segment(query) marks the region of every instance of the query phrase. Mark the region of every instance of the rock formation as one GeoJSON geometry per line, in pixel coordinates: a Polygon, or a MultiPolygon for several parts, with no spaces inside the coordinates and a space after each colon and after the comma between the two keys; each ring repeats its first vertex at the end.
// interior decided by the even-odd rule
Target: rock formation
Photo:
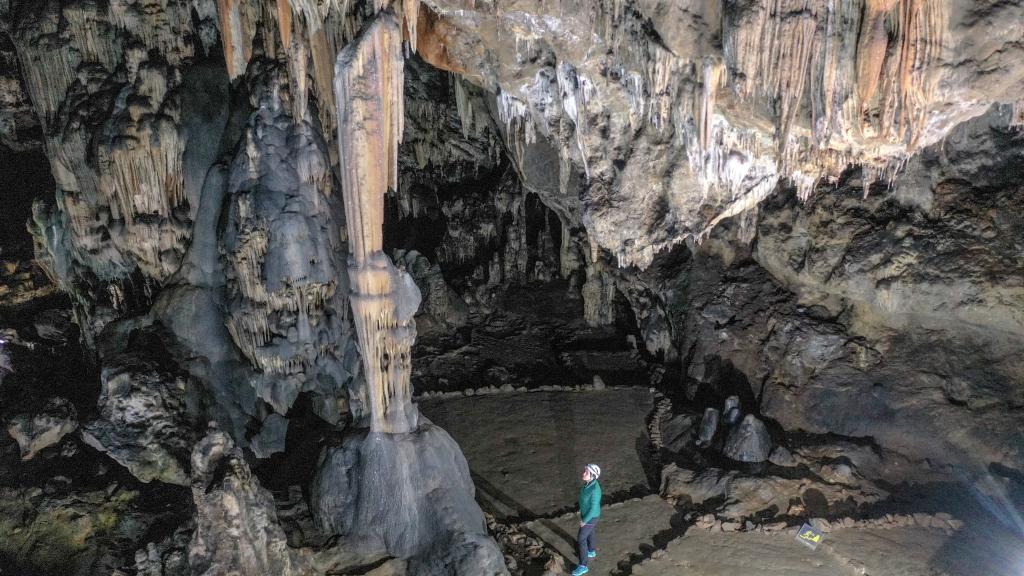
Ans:
{"type": "Polygon", "coordinates": [[[397,154],[402,118],[402,58],[399,25],[392,12],[381,12],[338,57],[335,73],[339,151],[350,250],[351,301],[370,401],[369,433],[324,452],[314,486],[315,515],[326,532],[347,537],[357,548],[383,549],[393,556],[409,560],[412,574],[507,574],[502,555],[487,533],[482,513],[473,498],[474,491],[465,459],[450,436],[421,417],[411,401],[411,348],[415,335],[414,315],[420,304],[420,292],[409,273],[396,269],[383,250],[383,199],[388,188],[397,189],[397,154]]]}
{"type": "Polygon", "coordinates": [[[723,454],[736,461],[743,462],[763,462],[768,460],[771,450],[771,439],[764,423],[751,414],[747,414],[743,419],[730,433],[726,441],[723,454]]]}
{"type": "Polygon", "coordinates": [[[22,414],[12,417],[7,428],[8,432],[17,442],[21,451],[21,459],[26,460],[31,459],[41,450],[57,443],[67,434],[74,431],[78,426],[76,410],[72,404],[63,398],[52,398],[39,414],[22,414]]]}
{"type": "Polygon", "coordinates": [[[353,317],[359,339],[370,402],[370,430],[381,433],[406,433],[416,428],[417,417],[411,402],[410,373],[411,356],[410,349],[415,336],[415,325],[412,319],[420,304],[421,294],[409,274],[396,269],[383,250],[383,206],[386,190],[397,188],[397,153],[402,130],[403,75],[400,30],[394,16],[385,12],[365,28],[358,39],[339,54],[335,72],[340,167],[351,258],[349,268],[353,317]]]}
{"type": "Polygon", "coordinates": [[[191,486],[197,509],[196,527],[189,550],[189,566],[193,575],[209,575],[224,574],[227,566],[242,573],[296,576],[314,573],[308,551],[289,549],[283,530],[276,522],[273,501],[269,493],[263,490],[248,468],[240,451],[236,448],[228,435],[218,430],[213,430],[196,444],[191,456],[191,486]]]}

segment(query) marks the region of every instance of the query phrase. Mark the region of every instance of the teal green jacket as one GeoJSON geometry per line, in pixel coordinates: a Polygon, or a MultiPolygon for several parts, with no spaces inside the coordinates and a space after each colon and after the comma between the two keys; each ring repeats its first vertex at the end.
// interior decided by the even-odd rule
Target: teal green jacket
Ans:
{"type": "Polygon", "coordinates": [[[593,480],[582,487],[579,498],[580,513],[582,522],[586,523],[590,523],[597,520],[600,516],[600,508],[602,493],[601,487],[597,480],[593,480]]]}

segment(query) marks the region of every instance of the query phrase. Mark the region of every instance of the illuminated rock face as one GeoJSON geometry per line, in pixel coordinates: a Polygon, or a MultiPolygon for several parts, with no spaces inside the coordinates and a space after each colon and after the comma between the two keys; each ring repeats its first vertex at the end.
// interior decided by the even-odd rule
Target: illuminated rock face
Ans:
{"type": "Polygon", "coordinates": [[[565,173],[585,172],[580,215],[593,242],[616,256],[620,264],[648,265],[656,253],[690,237],[701,238],[725,218],[743,216],[748,237],[758,205],[781,183],[794,185],[806,199],[819,183],[832,183],[851,164],[864,166],[871,180],[889,180],[910,154],[942,139],[954,126],[987,110],[994,103],[1017,103],[1024,75],[1010,54],[1020,62],[1020,6],[997,2],[868,1],[642,2],[518,2],[512,5],[438,0],[425,1],[433,42],[445,46],[443,54],[420,48],[423,57],[497,93],[497,105],[512,155],[521,161],[538,139],[553,143],[565,173]]]}

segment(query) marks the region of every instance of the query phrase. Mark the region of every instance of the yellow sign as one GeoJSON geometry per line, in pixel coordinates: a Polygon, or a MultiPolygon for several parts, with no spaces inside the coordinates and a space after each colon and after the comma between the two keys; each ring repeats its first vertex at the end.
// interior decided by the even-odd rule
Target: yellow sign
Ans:
{"type": "Polygon", "coordinates": [[[801,539],[816,543],[820,543],[822,535],[814,533],[813,530],[808,530],[800,534],[801,539]]]}
{"type": "Polygon", "coordinates": [[[796,539],[812,549],[816,549],[821,542],[823,537],[822,533],[805,522],[798,531],[796,539]]]}

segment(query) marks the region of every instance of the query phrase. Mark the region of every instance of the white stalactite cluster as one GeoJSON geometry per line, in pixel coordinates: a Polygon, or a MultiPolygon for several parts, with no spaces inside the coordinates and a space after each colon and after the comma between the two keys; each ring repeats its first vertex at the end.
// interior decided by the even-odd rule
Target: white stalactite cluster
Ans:
{"type": "Polygon", "coordinates": [[[417,24],[419,13],[419,0],[404,0],[397,2],[374,0],[369,13],[356,10],[356,3],[350,0],[216,0],[220,24],[220,32],[229,74],[232,79],[243,76],[254,54],[254,40],[260,35],[266,56],[275,60],[281,54],[287,60],[292,88],[293,116],[303,120],[309,107],[310,94],[316,97],[319,123],[325,135],[334,134],[337,120],[334,115],[333,70],[335,55],[355,38],[369,17],[391,5],[398,15],[410,50],[415,50],[417,43],[417,24]]]}
{"type": "MultiPolygon", "coordinates": [[[[41,123],[57,191],[57,210],[37,210],[38,247],[42,261],[54,267],[48,272],[67,289],[83,278],[118,288],[137,270],[145,278],[163,282],[177,270],[189,242],[195,208],[186,191],[184,158],[189,139],[182,127],[182,67],[200,51],[212,45],[209,30],[210,7],[205,0],[113,0],[108,3],[73,1],[20,7],[10,31],[24,73],[25,84],[41,123]],[[193,10],[201,17],[194,21],[193,10]]],[[[102,285],[90,289],[105,291],[102,285]]]]}
{"type": "MultiPolygon", "coordinates": [[[[591,179],[586,185],[588,234],[626,265],[647,265],[655,253],[687,237],[703,238],[721,220],[749,212],[783,183],[793,185],[806,200],[819,184],[833,181],[851,165],[864,165],[867,180],[887,177],[920,148],[938,141],[959,123],[982,113],[993,102],[1018,100],[1024,77],[1002,52],[1018,50],[1006,25],[1000,27],[1000,36],[982,43],[960,43],[959,38],[989,35],[958,6],[936,0],[761,0],[753,2],[687,2],[647,13],[647,3],[562,1],[551,4],[528,2],[507,10],[463,0],[428,0],[427,4],[447,26],[448,54],[436,64],[467,72],[466,78],[495,91],[512,158],[516,158],[541,135],[551,140],[563,162],[570,162],[591,179]],[[647,227],[632,214],[649,212],[657,204],[670,206],[665,219],[677,233],[647,227]],[[592,82],[593,96],[574,98],[572,76],[592,82]],[[678,170],[677,150],[685,149],[691,170],[678,170]],[[639,210],[626,198],[662,198],[639,210]],[[1008,72],[999,77],[984,72],[987,66],[1008,72]],[[653,26],[657,39],[644,30],[653,26]],[[646,242],[633,242],[639,232],[646,242]]],[[[989,6],[1004,21],[1021,18],[1021,7],[989,6]]]]}

